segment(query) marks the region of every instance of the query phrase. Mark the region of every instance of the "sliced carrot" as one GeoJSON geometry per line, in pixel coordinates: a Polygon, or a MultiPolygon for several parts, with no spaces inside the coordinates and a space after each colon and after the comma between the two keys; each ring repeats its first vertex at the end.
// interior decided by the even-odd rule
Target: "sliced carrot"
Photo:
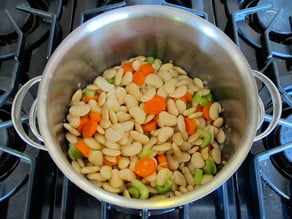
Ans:
{"type": "Polygon", "coordinates": [[[86,103],[88,103],[91,98],[85,95],[82,96],[82,101],[86,103]]]}
{"type": "Polygon", "coordinates": [[[192,101],[192,96],[190,92],[188,92],[184,95],[185,97],[187,103],[193,102],[192,101]]]}
{"type": "Polygon", "coordinates": [[[142,177],[146,177],[151,175],[156,172],[156,164],[155,160],[151,157],[144,157],[140,159],[136,162],[136,163],[134,167],[134,171],[138,176],[142,177]]]}
{"type": "Polygon", "coordinates": [[[155,130],[157,127],[157,121],[158,120],[155,119],[151,120],[151,121],[147,123],[142,125],[142,128],[144,132],[149,132],[155,130]]]}
{"type": "Polygon", "coordinates": [[[92,110],[89,114],[89,119],[92,120],[96,121],[97,122],[101,121],[101,115],[97,112],[93,112],[92,110]]]}
{"type": "Polygon", "coordinates": [[[99,94],[97,93],[96,92],[94,96],[95,97],[91,98],[97,101],[99,98],[99,94]]]}
{"type": "Polygon", "coordinates": [[[158,166],[162,167],[163,168],[168,168],[168,164],[167,159],[165,155],[166,154],[158,154],[156,157],[156,158],[158,162],[158,166]]]}
{"type": "Polygon", "coordinates": [[[85,138],[89,138],[91,137],[96,133],[98,125],[98,122],[94,120],[90,120],[89,118],[88,122],[87,120],[83,126],[82,131],[82,136],[85,138]]]}
{"type": "Polygon", "coordinates": [[[188,135],[192,135],[195,131],[196,129],[196,125],[194,120],[188,117],[184,117],[185,126],[186,128],[186,133],[187,131],[188,135]]]}
{"type": "Polygon", "coordinates": [[[203,111],[203,107],[200,105],[198,105],[196,109],[196,112],[202,112],[203,111]]]}
{"type": "Polygon", "coordinates": [[[82,156],[89,157],[90,151],[91,150],[89,146],[82,141],[80,139],[76,144],[76,149],[84,155],[82,156]]]}
{"type": "Polygon", "coordinates": [[[80,132],[82,132],[83,127],[85,123],[89,120],[87,116],[84,116],[80,118],[80,124],[79,125],[76,129],[80,132]]]}
{"type": "Polygon", "coordinates": [[[115,162],[110,161],[107,159],[106,159],[105,155],[103,158],[103,162],[105,165],[112,166],[116,165],[120,160],[121,158],[121,156],[116,156],[115,158],[115,162]]]}
{"type": "Polygon", "coordinates": [[[209,121],[211,120],[209,113],[210,108],[212,104],[213,103],[206,103],[208,104],[204,105],[202,110],[204,118],[209,121]]]}
{"type": "Polygon", "coordinates": [[[147,75],[148,74],[154,73],[155,69],[153,67],[150,63],[145,63],[141,64],[141,66],[139,67],[139,71],[140,71],[147,75]]]}
{"type": "Polygon", "coordinates": [[[86,103],[88,103],[90,99],[91,100],[92,99],[97,101],[99,97],[99,94],[97,93],[95,93],[93,97],[89,97],[85,95],[82,96],[82,101],[86,103]]]}
{"type": "Polygon", "coordinates": [[[137,71],[133,73],[133,82],[138,85],[142,85],[144,83],[146,75],[141,71],[137,71]]]}
{"type": "Polygon", "coordinates": [[[166,102],[165,98],[162,97],[158,95],[155,95],[152,99],[146,102],[145,102],[144,106],[144,110],[146,113],[153,114],[157,115],[158,114],[162,111],[166,109],[166,102]]]}
{"type": "Polygon", "coordinates": [[[174,99],[177,100],[181,100],[187,103],[191,103],[192,101],[192,96],[190,92],[187,92],[184,96],[177,98],[174,99]]]}
{"type": "Polygon", "coordinates": [[[127,71],[134,72],[134,69],[132,65],[132,62],[126,62],[128,63],[124,63],[122,66],[122,67],[124,71],[124,73],[129,72],[127,71]]]}

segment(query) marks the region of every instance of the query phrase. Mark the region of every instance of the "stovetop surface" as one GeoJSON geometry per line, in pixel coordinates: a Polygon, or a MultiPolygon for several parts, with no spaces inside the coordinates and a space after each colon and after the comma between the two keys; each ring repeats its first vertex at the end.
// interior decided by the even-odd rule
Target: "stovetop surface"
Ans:
{"type": "MultiPolygon", "coordinates": [[[[18,173],[0,178],[0,212],[1,218],[88,218],[141,218],[142,212],[119,209],[101,202],[81,190],[67,179],[56,166],[46,151],[42,151],[28,146],[15,136],[17,140],[13,142],[3,139],[0,143],[0,151],[1,159],[12,159],[7,156],[12,155],[18,158],[17,164],[10,171],[18,173]]],[[[186,206],[169,210],[169,212],[150,212],[150,218],[258,218],[292,218],[292,201],[280,195],[278,190],[271,187],[270,182],[265,176],[271,174],[265,170],[275,169],[269,155],[264,154],[271,141],[267,140],[254,143],[250,153],[240,168],[226,183],[210,194],[186,206]],[[263,177],[259,176],[256,170],[263,171],[263,177]],[[256,185],[258,180],[260,185],[256,185]]],[[[278,87],[284,100],[283,108],[291,109],[292,75],[291,28],[283,48],[274,50],[277,41],[264,46],[265,42],[261,37],[261,45],[255,45],[245,38],[243,30],[247,29],[244,23],[258,17],[249,14],[249,9],[244,20],[238,15],[229,12],[255,7],[262,1],[233,1],[192,0],[192,1],[158,1],[165,4],[177,4],[177,2],[184,2],[190,8],[194,9],[194,13],[202,11],[201,15],[217,26],[236,42],[247,59],[252,69],[261,71],[271,78],[278,87]],[[237,34],[233,33],[234,25],[232,18],[239,24],[239,30],[237,34]],[[279,56],[279,51],[285,52],[279,56]]],[[[67,0],[65,1],[50,1],[54,6],[40,6],[39,8],[55,13],[58,22],[56,32],[51,39],[49,32],[45,32],[43,38],[39,42],[33,43],[34,39],[26,38],[25,45],[19,46],[26,49],[15,58],[7,56],[0,59],[0,72],[1,84],[5,85],[10,83],[7,77],[9,73],[8,69],[16,70],[20,72],[16,87],[0,107],[9,113],[13,98],[17,89],[31,78],[41,75],[51,53],[56,46],[73,30],[83,22],[98,14],[90,14],[96,7],[100,7],[110,3],[116,6],[135,3],[140,1],[92,1],[88,0],[82,1],[67,0]]],[[[292,192],[291,179],[283,176],[284,181],[278,182],[283,184],[287,193],[292,192]]],[[[269,105],[270,101],[269,96],[263,91],[264,104],[269,105]]],[[[289,144],[289,138],[287,142],[273,142],[272,148],[282,144],[289,144]]],[[[15,134],[11,126],[2,134],[6,136],[7,132],[15,134]]],[[[52,22],[49,18],[45,28],[50,29],[52,22]]],[[[24,113],[28,112],[30,106],[24,106],[24,113]]],[[[289,113],[282,118],[292,120],[289,113]]],[[[269,1],[263,1],[269,9],[269,1]]],[[[3,121],[9,121],[9,118],[1,119],[3,121]]],[[[1,10],[0,8],[0,15],[5,16],[1,10]]],[[[18,7],[24,6],[16,2],[18,7]]],[[[290,21],[290,28],[292,14],[290,14],[290,21]]],[[[274,39],[274,32],[270,37],[274,39]]],[[[253,33],[254,39],[258,36],[253,33]]],[[[50,4],[44,0],[45,5],[50,4]]],[[[277,126],[280,131],[282,126],[277,126]]],[[[32,4],[34,8],[38,4],[32,4]]],[[[272,113],[268,109],[266,113],[272,113]]],[[[150,3],[154,1],[144,1],[150,3]]],[[[287,129],[291,131],[291,127],[287,129]]]]}

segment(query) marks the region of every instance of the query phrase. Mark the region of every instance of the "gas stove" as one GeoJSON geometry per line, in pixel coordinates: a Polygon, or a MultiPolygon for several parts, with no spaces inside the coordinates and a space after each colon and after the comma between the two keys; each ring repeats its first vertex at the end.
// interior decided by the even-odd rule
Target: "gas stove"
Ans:
{"type": "MultiPolygon", "coordinates": [[[[290,0],[227,0],[223,1],[201,0],[179,1],[181,0],[141,1],[131,0],[127,1],[115,0],[100,1],[86,0],[82,1],[40,0],[31,1],[27,0],[0,0],[0,164],[0,218],[137,218],[259,218],[292,218],[292,65],[292,4],[290,0]],[[158,211],[124,209],[99,201],[81,190],[69,181],[56,166],[46,151],[31,147],[19,136],[13,127],[11,120],[11,106],[17,90],[29,80],[41,74],[48,60],[56,47],[69,33],[84,22],[106,11],[135,4],[156,4],[179,8],[190,12],[207,20],[215,25],[223,31],[235,42],[247,59],[252,69],[262,72],[272,80],[280,92],[283,102],[283,108],[282,117],[274,131],[262,140],[254,143],[248,156],[240,168],[226,183],[210,194],[196,201],[177,208],[158,211]]],[[[25,132],[34,139],[33,134],[29,127],[28,120],[30,108],[37,95],[37,87],[27,95],[21,110],[22,114],[21,119],[25,132]]],[[[258,91],[265,107],[265,121],[261,129],[266,128],[271,120],[271,116],[273,112],[271,98],[265,87],[258,82],[258,91]]]]}

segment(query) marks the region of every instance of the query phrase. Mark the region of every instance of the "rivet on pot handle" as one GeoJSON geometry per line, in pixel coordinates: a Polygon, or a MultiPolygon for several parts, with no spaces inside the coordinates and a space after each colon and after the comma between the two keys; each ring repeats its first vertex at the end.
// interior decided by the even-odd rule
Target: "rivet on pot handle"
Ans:
{"type": "MultiPolygon", "coordinates": [[[[12,122],[14,127],[18,134],[21,138],[24,141],[28,144],[38,149],[44,150],[48,150],[47,149],[44,145],[40,143],[35,141],[28,136],[23,127],[23,123],[21,121],[21,111],[23,103],[25,97],[29,91],[30,88],[41,81],[41,75],[30,80],[22,86],[18,92],[17,93],[13,101],[12,106],[11,112],[12,116],[12,122]]],[[[37,100],[35,100],[31,107],[29,115],[29,122],[32,133],[38,138],[38,140],[42,141],[42,137],[40,135],[37,129],[36,120],[37,104],[37,100]]]]}
{"type": "MultiPolygon", "coordinates": [[[[255,70],[252,70],[254,76],[264,83],[268,90],[271,96],[272,100],[273,108],[273,112],[272,119],[268,126],[264,131],[259,134],[255,136],[254,141],[256,141],[260,140],[270,134],[276,126],[281,116],[282,110],[282,102],[280,94],[277,88],[271,80],[266,76],[262,73],[255,70]]],[[[265,110],[262,101],[259,96],[260,113],[259,126],[263,123],[264,119],[265,110]]]]}

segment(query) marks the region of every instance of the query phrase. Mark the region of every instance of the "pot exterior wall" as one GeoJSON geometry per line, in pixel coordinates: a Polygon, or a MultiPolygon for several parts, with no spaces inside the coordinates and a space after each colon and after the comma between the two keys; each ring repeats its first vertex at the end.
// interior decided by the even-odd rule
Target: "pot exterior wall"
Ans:
{"type": "Polygon", "coordinates": [[[210,23],[189,13],[163,6],[149,6],[131,6],[109,12],[94,18],[82,25],[70,34],[58,47],[49,61],[44,71],[39,91],[39,109],[38,116],[41,132],[51,156],[65,175],[81,188],[96,197],[107,202],[125,207],[154,209],[174,207],[197,199],[211,192],[219,186],[233,174],[244,160],[251,146],[256,132],[258,112],[258,100],[257,91],[253,75],[245,59],[238,49],[226,35],[210,23]],[[90,82],[107,68],[117,64],[124,60],[137,55],[151,56],[159,58],[164,62],[172,61],[175,65],[180,66],[188,72],[190,77],[198,77],[208,82],[208,86],[214,94],[214,99],[220,102],[224,108],[223,117],[227,127],[225,131],[227,136],[226,142],[223,149],[223,159],[227,159],[227,163],[211,182],[194,191],[180,197],[159,202],[130,200],[126,202],[124,198],[115,196],[95,187],[88,181],[82,178],[74,171],[65,155],[67,148],[64,138],[63,122],[68,109],[68,104],[73,93],[79,86],[83,87],[90,82]]]}

